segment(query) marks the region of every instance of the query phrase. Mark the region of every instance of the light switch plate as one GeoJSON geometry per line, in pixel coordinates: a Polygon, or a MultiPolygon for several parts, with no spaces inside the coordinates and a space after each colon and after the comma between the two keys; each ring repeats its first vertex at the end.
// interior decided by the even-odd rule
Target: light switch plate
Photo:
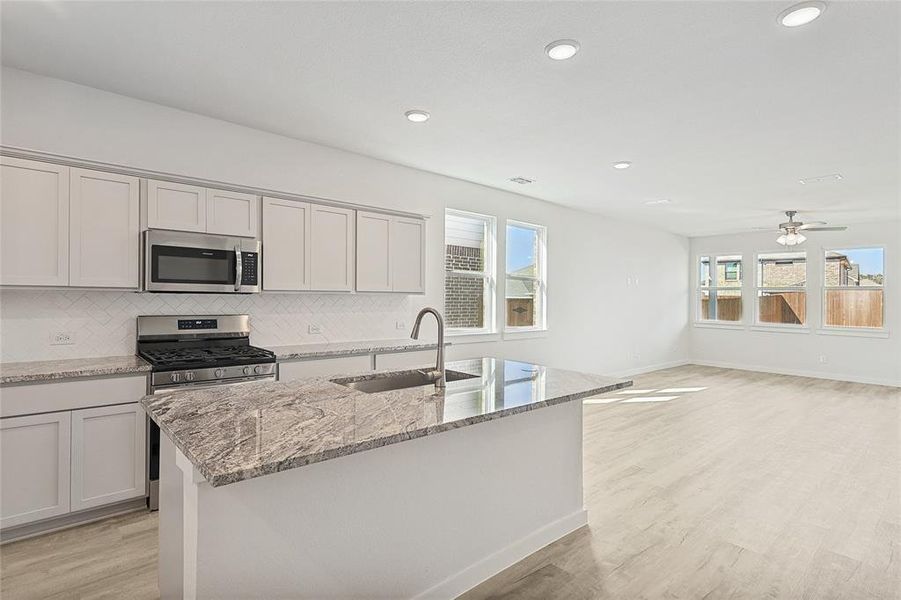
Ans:
{"type": "Polygon", "coordinates": [[[50,335],[50,345],[75,345],[75,335],[73,332],[59,331],[57,332],[52,332],[50,335]]]}

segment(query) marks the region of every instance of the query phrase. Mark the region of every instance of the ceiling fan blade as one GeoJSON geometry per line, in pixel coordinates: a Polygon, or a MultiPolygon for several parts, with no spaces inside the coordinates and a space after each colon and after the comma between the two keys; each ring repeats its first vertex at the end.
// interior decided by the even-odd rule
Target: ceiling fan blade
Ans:
{"type": "Polygon", "coordinates": [[[812,227],[822,225],[826,225],[827,223],[823,221],[809,221],[798,227],[799,231],[800,230],[810,229],[812,227]]]}
{"type": "Polygon", "coordinates": [[[813,227],[805,228],[804,231],[843,231],[848,228],[845,226],[827,226],[825,227],[815,226],[813,227]]]}
{"type": "Polygon", "coordinates": [[[781,231],[781,229],[777,227],[778,228],[768,227],[755,227],[751,229],[757,231],[768,231],[777,232],[781,231]]]}

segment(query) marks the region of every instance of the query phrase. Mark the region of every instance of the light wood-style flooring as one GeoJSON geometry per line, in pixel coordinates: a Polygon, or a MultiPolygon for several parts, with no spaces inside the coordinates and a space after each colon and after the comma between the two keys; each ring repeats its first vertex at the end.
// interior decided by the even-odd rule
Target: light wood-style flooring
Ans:
{"type": "MultiPolygon", "coordinates": [[[[584,434],[585,499],[590,525],[549,546],[470,591],[463,598],[568,599],[849,599],[901,599],[901,389],[703,367],[685,366],[637,377],[633,390],[654,390],[646,393],[614,394],[586,402],[584,434]]],[[[156,596],[156,517],[136,513],[0,547],[0,588],[4,600],[19,598],[152,598],[156,596]]]]}

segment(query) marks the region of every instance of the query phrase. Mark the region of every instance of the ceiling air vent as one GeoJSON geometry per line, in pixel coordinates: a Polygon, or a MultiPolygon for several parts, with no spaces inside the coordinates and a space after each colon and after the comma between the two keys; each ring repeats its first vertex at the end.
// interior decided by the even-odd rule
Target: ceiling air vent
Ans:
{"type": "Polygon", "coordinates": [[[536,181],[533,179],[531,179],[523,177],[513,177],[508,180],[510,181],[522,185],[534,183],[536,181]]]}

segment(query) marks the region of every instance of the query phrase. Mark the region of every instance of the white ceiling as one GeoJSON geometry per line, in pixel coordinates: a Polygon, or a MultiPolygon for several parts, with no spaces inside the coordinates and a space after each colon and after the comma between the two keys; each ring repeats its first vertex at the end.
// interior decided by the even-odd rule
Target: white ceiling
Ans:
{"type": "Polygon", "coordinates": [[[483,2],[373,2],[115,3],[42,1],[2,3],[2,62],[7,65],[548,200],[693,235],[778,223],[783,209],[801,209],[801,217],[838,223],[871,221],[899,216],[899,80],[899,27],[901,2],[831,2],[824,16],[809,25],[789,30],[777,24],[776,17],[790,2],[483,2]],[[553,62],[543,54],[544,45],[560,37],[580,40],[582,51],[569,61],[553,62]],[[835,173],[845,176],[839,183],[803,186],[797,179],[835,173]],[[402,117],[410,107],[430,110],[433,119],[418,126],[402,117]],[[632,160],[633,168],[620,172],[609,167],[614,160],[632,160]],[[527,187],[506,181],[520,175],[538,180],[527,187]],[[671,205],[646,206],[644,202],[666,198],[671,205]]]}

